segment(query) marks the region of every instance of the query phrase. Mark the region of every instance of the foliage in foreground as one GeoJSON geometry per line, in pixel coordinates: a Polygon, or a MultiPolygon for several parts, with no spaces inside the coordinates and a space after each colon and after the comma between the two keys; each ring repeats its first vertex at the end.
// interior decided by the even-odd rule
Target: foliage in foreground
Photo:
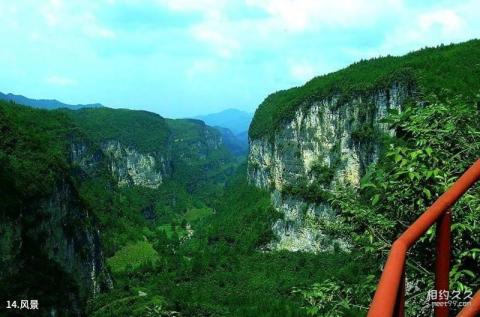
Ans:
{"type": "MultiPolygon", "coordinates": [[[[341,211],[337,222],[322,224],[329,230],[350,239],[354,245],[367,255],[377,259],[376,263],[384,263],[392,241],[412,223],[477,159],[480,152],[480,128],[478,103],[461,97],[449,98],[430,97],[427,103],[421,107],[411,106],[401,113],[391,114],[387,120],[396,131],[399,138],[386,138],[386,151],[377,165],[373,166],[362,180],[360,191],[347,188],[339,189],[331,202],[341,211]]],[[[480,189],[476,186],[468,192],[452,209],[453,218],[452,233],[452,267],[450,276],[451,290],[466,292],[480,288],[480,278],[477,273],[480,266],[480,228],[477,223],[480,216],[480,189]]],[[[407,260],[407,309],[409,314],[417,316],[428,315],[427,292],[433,288],[434,254],[435,231],[432,227],[413,248],[407,260]]],[[[330,296],[343,296],[346,304],[368,305],[373,293],[355,295],[356,289],[346,289],[339,282],[331,284],[328,293],[324,290],[330,284],[313,286],[303,292],[310,312],[314,315],[324,316],[336,311],[336,307],[328,304],[330,296]]],[[[377,279],[369,279],[370,289],[374,290],[377,279]]]]}

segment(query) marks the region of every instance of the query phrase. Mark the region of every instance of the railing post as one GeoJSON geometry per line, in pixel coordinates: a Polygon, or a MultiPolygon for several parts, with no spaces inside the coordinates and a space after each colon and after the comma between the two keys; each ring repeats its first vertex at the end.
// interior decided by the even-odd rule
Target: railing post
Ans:
{"type": "Polygon", "coordinates": [[[405,315],[405,269],[404,267],[401,277],[399,287],[397,294],[397,297],[395,305],[393,317],[404,317],[405,315]]]}
{"type": "Polygon", "coordinates": [[[404,268],[402,273],[402,277],[400,279],[400,284],[398,287],[397,300],[395,303],[395,308],[393,312],[393,317],[405,317],[405,268],[404,268]]]}
{"type": "Polygon", "coordinates": [[[450,262],[451,252],[451,211],[449,208],[439,219],[437,222],[436,233],[436,254],[435,277],[435,286],[437,293],[437,305],[434,309],[434,313],[435,317],[448,317],[449,313],[448,303],[449,281],[450,262]]]}

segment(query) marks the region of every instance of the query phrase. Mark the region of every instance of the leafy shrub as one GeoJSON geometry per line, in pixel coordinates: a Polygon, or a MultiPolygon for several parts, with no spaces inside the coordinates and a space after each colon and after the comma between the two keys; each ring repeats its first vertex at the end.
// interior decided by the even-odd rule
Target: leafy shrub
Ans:
{"type": "MultiPolygon", "coordinates": [[[[366,176],[362,179],[360,192],[347,188],[337,190],[331,203],[339,209],[339,223],[330,228],[348,239],[370,256],[377,257],[379,262],[385,261],[392,241],[412,223],[477,159],[480,152],[480,125],[477,102],[469,98],[461,97],[445,97],[441,99],[432,95],[423,107],[411,106],[401,113],[393,114],[386,120],[397,132],[399,138],[387,140],[386,152],[377,165],[371,166],[366,176]]],[[[453,236],[452,251],[454,260],[450,278],[452,289],[459,290],[477,289],[480,285],[480,278],[473,273],[480,265],[477,247],[480,243],[480,228],[475,221],[480,215],[480,196],[478,186],[468,192],[452,209],[453,219],[452,232],[453,236]]],[[[414,291],[407,298],[417,302],[406,306],[412,315],[418,315],[426,297],[426,293],[432,284],[433,263],[432,258],[435,230],[431,229],[412,249],[407,262],[407,278],[421,286],[420,290],[414,291]]]]}

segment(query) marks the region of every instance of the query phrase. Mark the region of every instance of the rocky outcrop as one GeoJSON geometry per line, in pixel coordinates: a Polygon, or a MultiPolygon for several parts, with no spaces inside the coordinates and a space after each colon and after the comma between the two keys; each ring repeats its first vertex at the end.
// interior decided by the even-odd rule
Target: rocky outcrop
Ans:
{"type": "Polygon", "coordinates": [[[85,140],[75,140],[71,139],[70,142],[70,162],[75,165],[79,167],[82,171],[88,175],[92,176],[99,172],[101,168],[100,165],[104,159],[104,153],[98,148],[91,144],[85,140]]]}
{"type": "Polygon", "coordinates": [[[164,178],[167,173],[167,167],[165,158],[160,155],[155,155],[147,153],[139,153],[136,149],[122,145],[119,141],[109,141],[102,144],[102,149],[109,159],[109,163],[110,171],[120,187],[133,185],[151,188],[158,188],[162,183],[164,178]]]}
{"type": "Polygon", "coordinates": [[[339,248],[347,251],[349,247],[346,242],[338,239],[333,239],[322,232],[320,227],[317,223],[318,218],[328,218],[334,216],[334,212],[328,204],[324,203],[314,204],[306,202],[299,198],[288,195],[283,195],[278,191],[272,192],[272,201],[273,207],[283,215],[283,219],[278,219],[274,224],[272,229],[275,235],[279,239],[270,243],[267,247],[269,249],[310,252],[329,251],[339,248]]]}
{"type": "Polygon", "coordinates": [[[96,146],[85,141],[72,142],[70,148],[70,161],[81,169],[87,175],[92,176],[100,172],[103,168],[102,163],[110,170],[111,175],[119,187],[134,186],[138,186],[150,188],[157,188],[162,184],[165,177],[168,177],[168,164],[170,164],[164,156],[151,153],[141,153],[134,148],[123,145],[121,142],[114,140],[103,142],[100,146],[96,146]]]}
{"type": "Polygon", "coordinates": [[[373,91],[367,94],[352,97],[336,96],[303,104],[295,113],[293,119],[286,123],[271,136],[250,140],[250,148],[248,160],[248,180],[258,187],[271,190],[273,205],[284,215],[284,219],[277,221],[274,230],[278,238],[273,247],[281,249],[312,251],[319,251],[329,247],[325,242],[325,238],[318,229],[308,225],[305,219],[313,217],[331,217],[335,214],[322,196],[336,186],[343,185],[358,186],[361,178],[369,165],[377,160],[381,147],[381,138],[384,133],[392,133],[385,124],[379,121],[387,115],[389,109],[398,109],[415,93],[412,89],[400,83],[396,83],[387,89],[373,91]]]}
{"type": "Polygon", "coordinates": [[[148,146],[122,142],[120,134],[119,139],[113,138],[99,139],[95,142],[90,139],[77,136],[70,138],[70,162],[77,168],[76,172],[85,178],[99,175],[107,169],[118,187],[138,186],[155,189],[160,187],[166,179],[177,177],[179,173],[182,179],[190,178],[194,179],[200,174],[207,176],[206,170],[220,170],[221,165],[231,161],[232,157],[226,147],[220,132],[199,120],[191,119],[166,119],[169,132],[164,136],[150,142],[148,146]]]}

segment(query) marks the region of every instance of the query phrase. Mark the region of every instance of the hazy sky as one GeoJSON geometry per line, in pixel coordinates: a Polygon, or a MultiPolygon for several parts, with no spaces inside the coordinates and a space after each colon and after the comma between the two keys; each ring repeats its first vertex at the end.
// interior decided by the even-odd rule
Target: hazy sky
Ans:
{"type": "Polygon", "coordinates": [[[34,98],[55,98],[68,103],[83,103],[100,102],[108,106],[150,110],[168,117],[182,117],[218,111],[230,106],[252,112],[269,93],[301,84],[314,76],[336,70],[362,58],[388,54],[397,55],[425,46],[461,41],[480,37],[480,0],[457,1],[355,0],[95,0],[88,1],[69,0],[0,0],[0,91],[21,94],[34,98]]]}

